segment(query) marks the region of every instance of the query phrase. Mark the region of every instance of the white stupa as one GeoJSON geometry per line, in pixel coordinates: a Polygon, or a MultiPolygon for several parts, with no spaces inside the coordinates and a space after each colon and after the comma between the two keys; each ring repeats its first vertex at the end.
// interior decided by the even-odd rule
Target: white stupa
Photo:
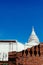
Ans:
{"type": "Polygon", "coordinates": [[[27,48],[31,48],[33,46],[39,45],[39,43],[40,43],[38,38],[34,30],[34,27],[32,27],[32,32],[29,39],[28,38],[28,43],[25,44],[25,50],[27,48]]]}
{"type": "Polygon", "coordinates": [[[39,41],[39,40],[34,30],[34,27],[32,27],[32,32],[28,41],[28,43],[32,41],[36,42],[38,45],[39,41]]]}

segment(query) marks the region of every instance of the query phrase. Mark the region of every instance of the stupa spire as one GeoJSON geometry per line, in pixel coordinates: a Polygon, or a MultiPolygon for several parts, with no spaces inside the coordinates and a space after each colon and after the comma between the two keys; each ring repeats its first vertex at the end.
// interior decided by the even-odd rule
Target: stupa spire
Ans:
{"type": "Polygon", "coordinates": [[[39,43],[39,40],[35,32],[34,27],[32,27],[32,32],[28,41],[29,42],[34,41],[39,43]]]}
{"type": "Polygon", "coordinates": [[[34,31],[34,26],[32,26],[32,31],[34,31]]]}

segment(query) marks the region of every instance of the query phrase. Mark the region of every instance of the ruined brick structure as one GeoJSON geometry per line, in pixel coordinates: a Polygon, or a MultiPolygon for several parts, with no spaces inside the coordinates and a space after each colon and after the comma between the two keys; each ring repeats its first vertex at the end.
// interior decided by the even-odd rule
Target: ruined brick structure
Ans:
{"type": "Polygon", "coordinates": [[[9,55],[9,65],[43,65],[43,43],[40,43],[40,45],[32,47],[33,48],[29,48],[25,50],[24,50],[21,52],[16,52],[18,53],[14,52],[10,52],[9,55]]]}

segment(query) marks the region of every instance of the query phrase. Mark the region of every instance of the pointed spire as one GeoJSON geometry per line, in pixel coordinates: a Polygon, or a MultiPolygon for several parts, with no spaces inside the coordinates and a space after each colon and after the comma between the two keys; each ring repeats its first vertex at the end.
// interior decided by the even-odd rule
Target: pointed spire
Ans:
{"type": "Polygon", "coordinates": [[[34,31],[34,26],[32,26],[32,31],[34,31]]]}
{"type": "Polygon", "coordinates": [[[36,35],[36,34],[34,30],[34,26],[32,26],[32,31],[31,35],[36,35]]]}
{"type": "Polygon", "coordinates": [[[34,30],[34,27],[32,27],[32,32],[28,41],[28,43],[32,41],[38,42],[39,44],[39,40],[34,30]]]}

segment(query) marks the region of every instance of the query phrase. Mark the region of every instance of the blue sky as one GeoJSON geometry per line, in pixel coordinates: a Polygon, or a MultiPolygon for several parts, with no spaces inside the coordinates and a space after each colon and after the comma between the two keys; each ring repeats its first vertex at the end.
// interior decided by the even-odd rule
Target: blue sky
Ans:
{"type": "Polygon", "coordinates": [[[27,42],[30,35],[31,34],[32,26],[34,26],[36,34],[37,34],[40,40],[40,42],[43,42],[43,0],[0,0],[0,40],[13,39],[17,39],[19,41],[24,43],[27,42]]]}

